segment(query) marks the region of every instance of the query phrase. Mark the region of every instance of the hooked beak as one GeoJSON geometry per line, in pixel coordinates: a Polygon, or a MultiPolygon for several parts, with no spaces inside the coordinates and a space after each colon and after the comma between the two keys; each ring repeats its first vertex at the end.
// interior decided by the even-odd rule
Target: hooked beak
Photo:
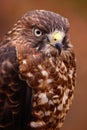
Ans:
{"type": "Polygon", "coordinates": [[[61,54],[62,48],[62,42],[65,35],[66,34],[62,31],[54,31],[53,33],[49,34],[48,38],[49,36],[49,42],[50,40],[49,44],[57,48],[59,52],[59,56],[61,54]]]}
{"type": "Polygon", "coordinates": [[[60,56],[62,49],[62,43],[55,43],[55,47],[58,49],[59,53],[60,56]]]}

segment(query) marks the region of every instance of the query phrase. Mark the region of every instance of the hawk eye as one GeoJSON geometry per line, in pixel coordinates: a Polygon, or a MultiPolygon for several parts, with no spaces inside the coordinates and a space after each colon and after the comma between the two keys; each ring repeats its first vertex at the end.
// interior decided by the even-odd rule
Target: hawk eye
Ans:
{"type": "Polygon", "coordinates": [[[39,29],[37,28],[34,30],[35,36],[40,37],[42,35],[42,31],[39,29]]]}

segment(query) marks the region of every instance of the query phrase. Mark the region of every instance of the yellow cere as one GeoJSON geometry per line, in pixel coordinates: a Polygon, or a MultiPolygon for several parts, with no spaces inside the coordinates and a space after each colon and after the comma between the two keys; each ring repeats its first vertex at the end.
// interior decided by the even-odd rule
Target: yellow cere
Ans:
{"type": "Polygon", "coordinates": [[[61,41],[63,37],[62,37],[61,33],[56,32],[53,36],[53,40],[56,41],[61,41]]]}

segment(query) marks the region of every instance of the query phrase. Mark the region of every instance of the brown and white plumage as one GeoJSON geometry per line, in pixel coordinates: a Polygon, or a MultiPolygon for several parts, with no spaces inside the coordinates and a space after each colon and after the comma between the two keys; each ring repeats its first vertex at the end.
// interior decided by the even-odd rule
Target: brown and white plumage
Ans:
{"type": "Polygon", "coordinates": [[[30,130],[34,129],[37,130],[59,130],[61,127],[65,118],[67,112],[71,106],[74,94],[75,84],[76,70],[75,55],[67,33],[69,29],[69,24],[67,19],[58,14],[49,11],[41,10],[33,10],[35,11],[28,12],[14,25],[13,29],[6,34],[3,40],[0,44],[0,128],[6,128],[10,126],[21,129],[22,128],[28,126],[30,130]]]}

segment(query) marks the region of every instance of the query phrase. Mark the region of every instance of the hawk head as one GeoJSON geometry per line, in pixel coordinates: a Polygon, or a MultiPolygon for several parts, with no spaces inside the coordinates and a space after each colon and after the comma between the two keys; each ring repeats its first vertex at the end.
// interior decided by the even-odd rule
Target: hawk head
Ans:
{"type": "MultiPolygon", "coordinates": [[[[21,19],[21,21],[17,21],[19,22],[14,26],[13,30],[13,34],[17,33],[16,34],[18,35],[14,35],[12,36],[17,36],[16,40],[20,39],[22,36],[22,40],[23,40],[21,44],[25,44],[31,48],[32,48],[39,52],[49,55],[54,55],[58,54],[60,55],[62,50],[66,50],[70,47],[69,40],[67,34],[67,32],[69,28],[69,24],[68,20],[60,15],[49,11],[41,10],[33,10],[35,11],[27,12],[21,19]],[[14,32],[15,28],[16,25],[16,32],[14,32]]],[[[21,42],[20,40],[19,44],[21,42]]]]}

